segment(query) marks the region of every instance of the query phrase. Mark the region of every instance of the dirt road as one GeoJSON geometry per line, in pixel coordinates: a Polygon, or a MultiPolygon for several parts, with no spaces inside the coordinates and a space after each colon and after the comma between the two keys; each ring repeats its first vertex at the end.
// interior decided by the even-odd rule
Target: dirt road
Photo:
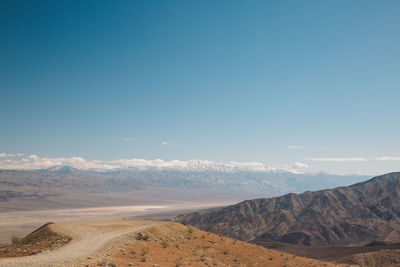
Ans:
{"type": "Polygon", "coordinates": [[[111,247],[113,243],[125,236],[163,223],[154,221],[110,221],[108,222],[76,222],[62,223],[50,225],[51,229],[55,232],[64,234],[73,237],[71,241],[63,247],[50,251],[44,252],[37,255],[15,258],[10,258],[0,259],[0,267],[19,266],[80,266],[80,263],[100,256],[107,256],[107,250],[111,247]]]}

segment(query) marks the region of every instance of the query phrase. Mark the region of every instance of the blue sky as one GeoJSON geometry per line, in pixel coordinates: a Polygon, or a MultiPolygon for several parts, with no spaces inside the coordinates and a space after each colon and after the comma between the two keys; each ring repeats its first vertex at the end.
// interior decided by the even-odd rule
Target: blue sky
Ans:
{"type": "Polygon", "coordinates": [[[43,157],[79,157],[105,160],[128,158],[178,160],[201,159],[220,161],[255,161],[277,166],[299,162],[306,164],[313,170],[322,170],[337,173],[352,172],[377,173],[399,170],[400,162],[400,1],[282,1],[0,1],[0,153],[21,153],[43,157]]]}

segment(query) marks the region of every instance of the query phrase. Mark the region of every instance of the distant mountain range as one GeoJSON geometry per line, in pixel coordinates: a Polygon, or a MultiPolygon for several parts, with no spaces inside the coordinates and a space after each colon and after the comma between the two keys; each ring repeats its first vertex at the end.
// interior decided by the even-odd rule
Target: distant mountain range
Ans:
{"type": "Polygon", "coordinates": [[[246,241],[275,241],[314,246],[329,245],[335,246],[354,245],[363,245],[373,242],[400,242],[400,173],[390,173],[359,183],[350,186],[312,192],[308,191],[301,194],[290,193],[280,197],[257,199],[244,201],[238,204],[219,209],[206,212],[195,212],[179,216],[174,220],[186,223],[204,230],[240,239],[246,241]]]}
{"type": "MultiPolygon", "coordinates": [[[[207,160],[166,160],[158,159],[150,160],[135,158],[127,159],[105,160],[87,160],[81,157],[61,158],[55,158],[39,157],[35,155],[24,157],[13,154],[11,158],[5,154],[0,159],[0,169],[14,169],[35,170],[47,168],[57,168],[65,166],[70,166],[81,170],[102,172],[122,170],[135,171],[145,171],[149,170],[156,171],[166,170],[187,171],[194,171],[198,172],[207,171],[230,172],[240,171],[261,172],[276,171],[277,169],[259,162],[238,162],[236,161],[222,162],[207,160]]],[[[290,166],[286,166],[284,170],[295,172],[307,165],[298,163],[290,166]]]]}
{"type": "Polygon", "coordinates": [[[245,192],[255,197],[263,195],[279,195],[290,192],[302,192],[308,190],[315,190],[345,185],[366,180],[367,176],[350,175],[346,176],[332,175],[324,173],[308,174],[297,174],[290,172],[266,171],[248,171],[242,170],[232,171],[218,171],[214,169],[197,171],[184,170],[156,169],[137,170],[135,169],[97,172],[99,171],[80,170],[69,166],[57,166],[46,169],[34,170],[0,170],[0,190],[17,190],[24,188],[23,192],[28,193],[29,189],[50,192],[54,190],[72,190],[76,192],[91,192],[95,193],[114,192],[126,192],[148,188],[174,188],[207,190],[211,189],[230,193],[245,192]]]}

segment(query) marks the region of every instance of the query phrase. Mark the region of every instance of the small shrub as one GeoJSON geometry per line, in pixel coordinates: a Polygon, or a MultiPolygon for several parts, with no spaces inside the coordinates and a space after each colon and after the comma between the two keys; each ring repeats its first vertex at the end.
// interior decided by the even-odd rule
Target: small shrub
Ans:
{"type": "Polygon", "coordinates": [[[20,241],[21,239],[21,238],[14,236],[11,237],[12,244],[14,244],[20,241]]]}
{"type": "Polygon", "coordinates": [[[117,266],[115,260],[113,259],[110,261],[109,261],[107,266],[110,267],[116,267],[117,266]]]}
{"type": "Polygon", "coordinates": [[[98,263],[96,264],[99,266],[107,266],[108,264],[108,260],[107,259],[103,259],[98,263]]]}
{"type": "Polygon", "coordinates": [[[137,240],[141,240],[148,241],[149,240],[149,236],[140,232],[138,233],[137,233],[136,238],[137,240]]]}

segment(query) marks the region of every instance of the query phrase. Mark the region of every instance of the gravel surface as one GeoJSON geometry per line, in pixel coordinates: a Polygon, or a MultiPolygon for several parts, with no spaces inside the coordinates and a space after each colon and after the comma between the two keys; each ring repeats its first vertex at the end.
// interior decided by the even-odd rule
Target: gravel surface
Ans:
{"type": "Polygon", "coordinates": [[[125,235],[151,227],[156,226],[159,222],[147,221],[111,221],[109,222],[75,222],[54,224],[50,226],[53,231],[59,233],[73,237],[69,243],[62,247],[52,251],[47,251],[37,255],[15,258],[10,258],[0,259],[0,267],[25,266],[79,266],[80,263],[105,251],[112,243],[112,241],[125,235]]]}

